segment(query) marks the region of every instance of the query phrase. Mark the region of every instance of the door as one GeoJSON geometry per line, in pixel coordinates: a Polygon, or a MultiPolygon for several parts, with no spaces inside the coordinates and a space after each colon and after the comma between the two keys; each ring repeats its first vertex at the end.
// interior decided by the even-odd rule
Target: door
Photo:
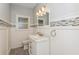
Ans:
{"type": "Polygon", "coordinates": [[[56,35],[55,36],[51,38],[51,48],[50,46],[51,50],[51,54],[59,54],[57,55],[66,54],[79,54],[79,30],[57,30],[55,31],[56,35]]]}

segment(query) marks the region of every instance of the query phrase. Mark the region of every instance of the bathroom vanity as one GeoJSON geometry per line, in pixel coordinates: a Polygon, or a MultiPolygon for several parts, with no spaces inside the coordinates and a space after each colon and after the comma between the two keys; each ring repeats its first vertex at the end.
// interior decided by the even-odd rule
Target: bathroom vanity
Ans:
{"type": "Polygon", "coordinates": [[[32,55],[49,55],[49,38],[47,37],[36,35],[30,35],[30,39],[29,50],[29,54],[32,55]]]}

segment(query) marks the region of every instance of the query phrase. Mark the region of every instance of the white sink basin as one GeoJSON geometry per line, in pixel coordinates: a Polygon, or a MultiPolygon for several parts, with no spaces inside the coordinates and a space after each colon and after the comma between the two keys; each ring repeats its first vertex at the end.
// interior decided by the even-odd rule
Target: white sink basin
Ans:
{"type": "Polygon", "coordinates": [[[31,39],[36,41],[40,41],[48,39],[48,37],[44,36],[34,35],[30,35],[30,37],[31,39]]]}

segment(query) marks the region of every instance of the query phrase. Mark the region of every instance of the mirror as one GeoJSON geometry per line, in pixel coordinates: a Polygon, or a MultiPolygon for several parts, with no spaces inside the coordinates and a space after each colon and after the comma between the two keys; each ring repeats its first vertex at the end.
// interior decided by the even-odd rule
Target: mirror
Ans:
{"type": "Polygon", "coordinates": [[[37,22],[38,26],[50,25],[49,24],[49,13],[47,11],[46,14],[42,16],[37,16],[37,22]]]}

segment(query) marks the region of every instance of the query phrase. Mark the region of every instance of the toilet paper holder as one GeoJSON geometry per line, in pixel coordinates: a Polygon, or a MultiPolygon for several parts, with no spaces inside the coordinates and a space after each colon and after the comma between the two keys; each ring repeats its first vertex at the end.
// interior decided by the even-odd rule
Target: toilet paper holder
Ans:
{"type": "Polygon", "coordinates": [[[56,30],[51,30],[50,34],[51,34],[52,37],[55,37],[56,35],[56,30]]]}

